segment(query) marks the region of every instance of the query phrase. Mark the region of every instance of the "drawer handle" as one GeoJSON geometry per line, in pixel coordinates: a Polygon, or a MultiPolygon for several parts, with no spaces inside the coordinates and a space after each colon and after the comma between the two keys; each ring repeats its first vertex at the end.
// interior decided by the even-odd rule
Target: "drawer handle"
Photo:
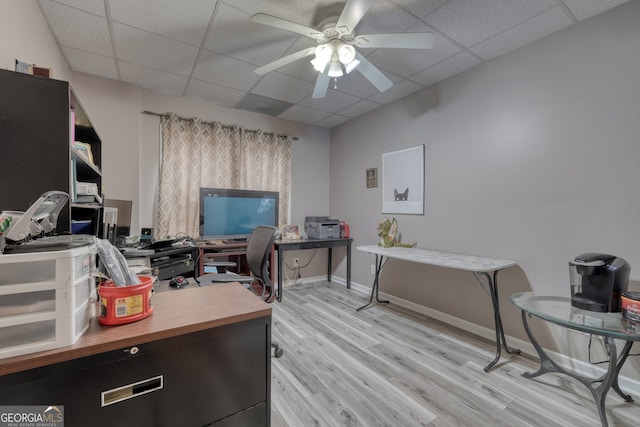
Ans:
{"type": "Polygon", "coordinates": [[[108,390],[101,393],[101,406],[103,407],[146,394],[163,388],[163,375],[153,377],[145,380],[108,390]]]}

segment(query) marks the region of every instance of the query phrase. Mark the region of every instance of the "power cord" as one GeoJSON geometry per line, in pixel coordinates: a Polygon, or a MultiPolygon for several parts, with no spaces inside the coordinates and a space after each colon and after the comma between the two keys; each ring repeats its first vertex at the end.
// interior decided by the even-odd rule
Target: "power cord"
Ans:
{"type": "MultiPolygon", "coordinates": [[[[588,350],[588,360],[590,364],[595,365],[609,363],[611,359],[608,359],[600,361],[592,361],[591,358],[591,348],[593,340],[593,335],[591,334],[589,335],[588,350]]],[[[603,345],[606,353],[609,358],[611,355],[611,349],[607,342],[608,341],[603,341],[603,345]]],[[[640,356],[640,353],[635,353],[633,354],[631,353],[627,356],[630,357],[640,356]]]]}

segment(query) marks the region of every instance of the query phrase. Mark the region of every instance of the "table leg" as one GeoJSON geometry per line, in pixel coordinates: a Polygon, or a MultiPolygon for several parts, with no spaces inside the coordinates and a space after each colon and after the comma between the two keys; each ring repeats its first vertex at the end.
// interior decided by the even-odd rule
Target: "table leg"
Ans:
{"type": "Polygon", "coordinates": [[[279,302],[283,301],[282,300],[282,293],[283,287],[282,283],[282,279],[283,259],[282,261],[283,254],[283,250],[281,249],[277,251],[278,255],[277,256],[277,265],[278,271],[277,275],[276,296],[276,300],[279,302]]]}
{"type": "Polygon", "coordinates": [[[368,303],[360,307],[355,311],[359,311],[372,305],[373,298],[375,294],[376,302],[381,303],[389,303],[389,300],[380,300],[378,295],[379,283],[379,278],[380,272],[382,268],[383,260],[384,257],[380,255],[380,256],[376,254],[376,267],[375,276],[371,292],[371,295],[368,303]]]}
{"type": "Polygon", "coordinates": [[[486,272],[478,273],[474,273],[476,276],[481,275],[487,279],[494,315],[494,319],[496,339],[496,355],[493,361],[487,365],[484,369],[485,372],[489,372],[496,364],[500,360],[503,347],[510,354],[520,354],[520,349],[510,349],[507,345],[500,313],[497,280],[498,269],[493,273],[493,277],[486,272]]]}
{"type": "Polygon", "coordinates": [[[328,249],[328,263],[327,280],[330,284],[331,283],[332,263],[332,249],[330,246],[328,249]]]}
{"type": "Polygon", "coordinates": [[[605,344],[609,350],[609,360],[607,372],[603,375],[597,378],[589,378],[581,376],[564,368],[553,361],[539,344],[532,333],[528,325],[527,318],[527,313],[523,310],[521,314],[525,331],[540,358],[540,368],[534,372],[526,372],[522,374],[526,378],[533,378],[549,372],[556,372],[565,374],[577,380],[586,386],[590,391],[597,406],[602,427],[608,427],[605,406],[605,400],[609,389],[613,388],[625,401],[630,402],[634,400],[619,389],[618,380],[619,373],[629,353],[633,342],[627,341],[620,355],[619,362],[614,338],[609,337],[605,337],[605,344]],[[601,383],[597,386],[593,386],[597,383],[601,383]]]}
{"type": "Polygon", "coordinates": [[[351,243],[348,243],[347,246],[347,289],[351,289],[351,243]]]}

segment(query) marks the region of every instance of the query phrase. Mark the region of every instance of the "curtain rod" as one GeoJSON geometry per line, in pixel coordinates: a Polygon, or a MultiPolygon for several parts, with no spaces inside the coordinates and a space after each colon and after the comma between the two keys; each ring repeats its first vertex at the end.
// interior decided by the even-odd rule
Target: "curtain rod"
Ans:
{"type": "MultiPolygon", "coordinates": [[[[140,112],[143,114],[156,116],[161,117],[168,117],[171,115],[167,113],[157,113],[145,110],[145,111],[140,112]]],[[[281,134],[277,134],[274,132],[262,132],[266,134],[271,134],[280,137],[287,137],[288,135],[281,134]]],[[[245,129],[245,131],[253,133],[258,133],[262,131],[257,130],[245,129]]],[[[222,125],[222,128],[226,129],[230,129],[234,128],[234,126],[228,125],[222,125]]],[[[298,140],[298,138],[294,136],[292,136],[293,141],[294,140],[298,140]]],[[[185,119],[188,120],[190,119],[185,119]]]]}

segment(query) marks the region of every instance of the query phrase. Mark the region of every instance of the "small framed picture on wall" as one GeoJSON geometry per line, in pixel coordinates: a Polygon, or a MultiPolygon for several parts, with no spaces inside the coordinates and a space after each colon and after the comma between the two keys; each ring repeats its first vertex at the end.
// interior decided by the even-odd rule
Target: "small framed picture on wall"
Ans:
{"type": "Polygon", "coordinates": [[[378,169],[376,168],[369,168],[367,169],[366,170],[366,188],[374,188],[378,186],[377,181],[377,175],[378,169]]]}

